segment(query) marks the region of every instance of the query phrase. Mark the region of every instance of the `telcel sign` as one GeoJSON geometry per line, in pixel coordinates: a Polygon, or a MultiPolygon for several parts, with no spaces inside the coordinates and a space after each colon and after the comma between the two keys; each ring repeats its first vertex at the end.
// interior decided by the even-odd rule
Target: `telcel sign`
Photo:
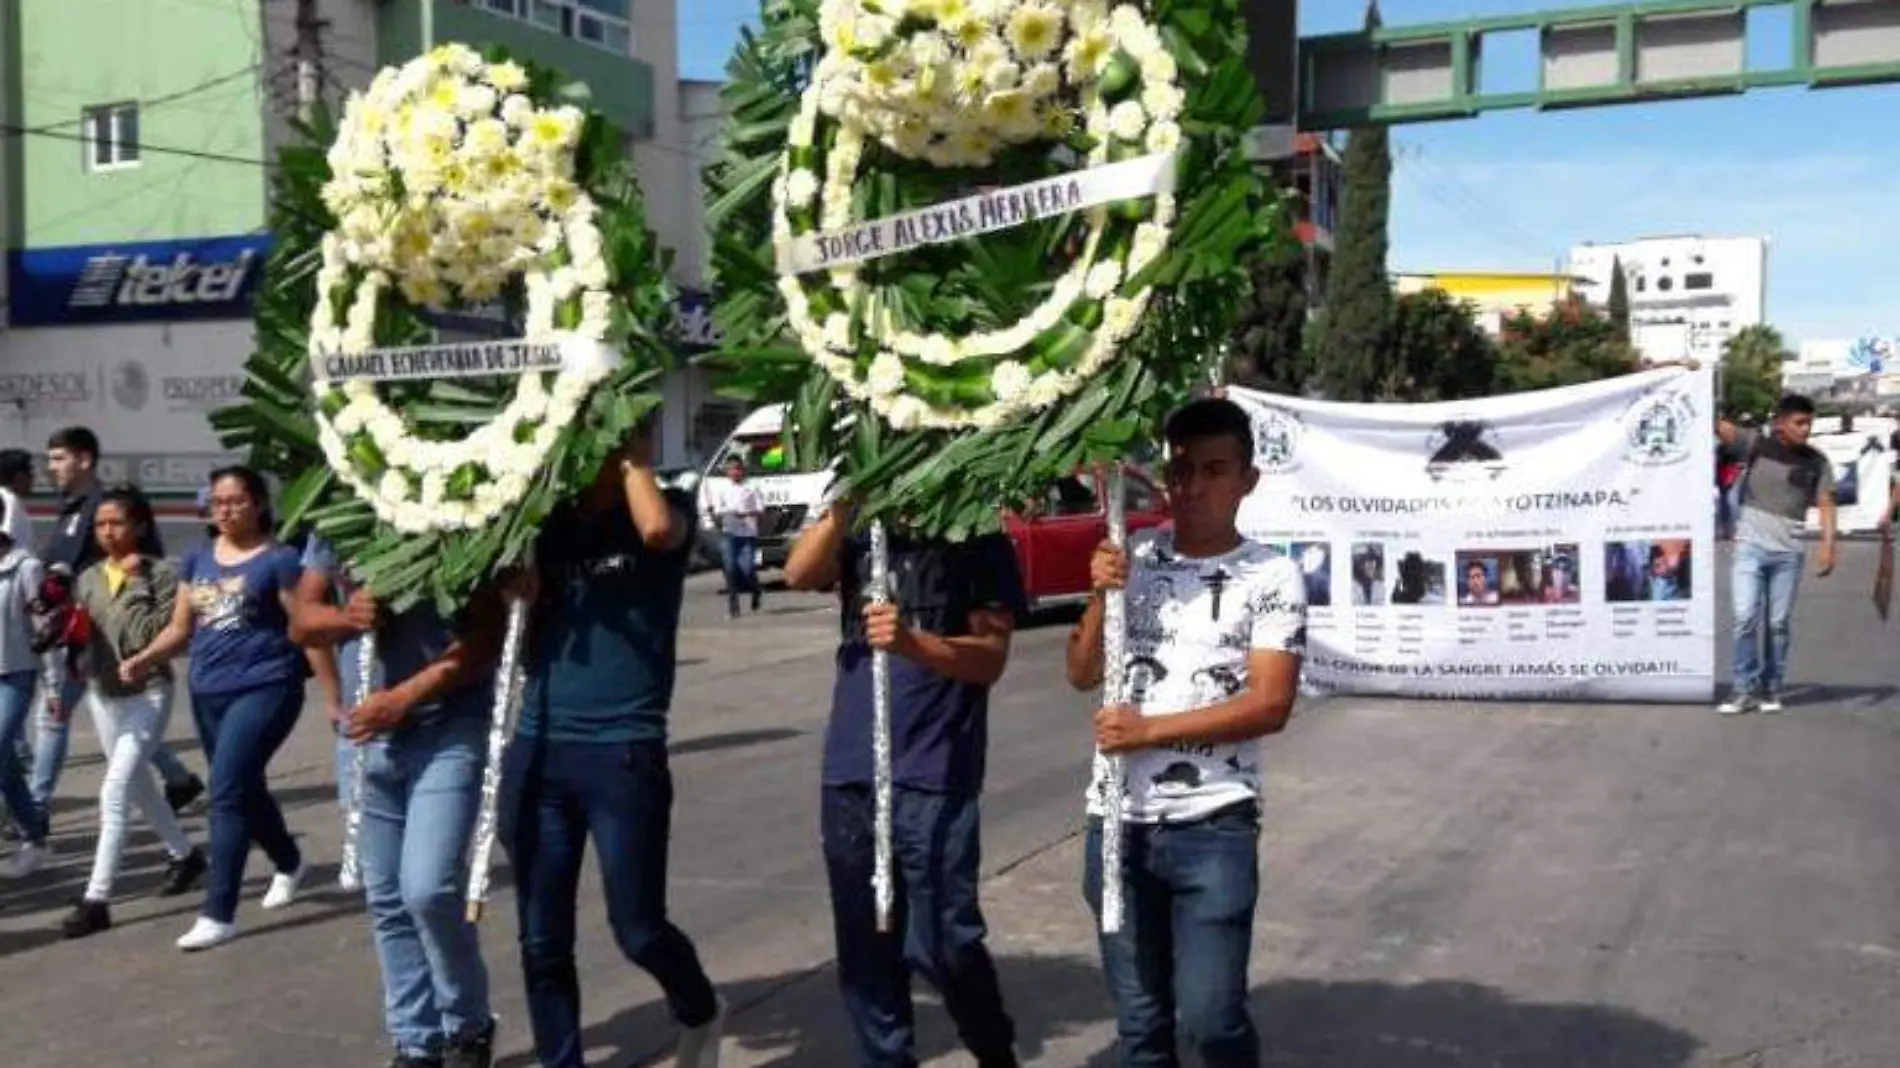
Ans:
{"type": "Polygon", "coordinates": [[[271,239],[265,234],[208,239],[35,249],[10,253],[8,263],[11,298],[11,322],[15,327],[196,319],[241,319],[251,315],[251,299],[262,274],[271,239]]]}

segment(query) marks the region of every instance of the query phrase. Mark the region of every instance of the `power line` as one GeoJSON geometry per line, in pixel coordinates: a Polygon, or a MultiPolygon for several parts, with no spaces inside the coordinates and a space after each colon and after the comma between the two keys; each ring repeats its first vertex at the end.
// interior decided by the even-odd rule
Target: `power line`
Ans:
{"type": "MultiPolygon", "coordinates": [[[[178,90],[150,98],[140,98],[135,101],[142,110],[158,108],[254,74],[261,70],[262,64],[254,63],[239,69],[178,90]]],[[[83,114],[77,118],[48,122],[21,132],[46,132],[83,123],[86,119],[83,114]]],[[[22,88],[30,91],[33,86],[27,85],[22,88]]]]}
{"type": "MultiPolygon", "coordinates": [[[[259,159],[206,151],[154,144],[141,141],[136,144],[141,153],[148,152],[163,155],[170,155],[215,162],[224,162],[263,167],[274,167],[274,163],[259,159]]],[[[24,127],[8,123],[0,123],[0,132],[12,136],[36,136],[81,143],[90,143],[92,139],[89,135],[69,133],[63,131],[24,127]]]]}

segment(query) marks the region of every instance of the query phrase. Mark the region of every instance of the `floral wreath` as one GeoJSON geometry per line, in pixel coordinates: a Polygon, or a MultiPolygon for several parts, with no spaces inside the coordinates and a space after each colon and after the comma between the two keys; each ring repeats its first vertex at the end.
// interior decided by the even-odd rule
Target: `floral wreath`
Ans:
{"type": "Polygon", "coordinates": [[[250,360],[246,404],[213,417],[229,444],[251,448],[253,461],[286,477],[285,527],[309,526],[335,542],[357,577],[400,606],[429,596],[445,611],[461,606],[480,582],[520,556],[557,503],[589,486],[602,461],[658,400],[648,387],[666,362],[665,340],[650,331],[669,295],[633,177],[611,127],[573,102],[586,94],[548,71],[451,43],[377,76],[367,90],[352,96],[334,133],[318,122],[304,130],[309,143],[286,149],[276,179],[272,219],[279,239],[258,313],[260,351],[250,360]],[[500,350],[537,357],[519,374],[483,346],[430,346],[430,322],[498,307],[518,339],[500,350]],[[386,374],[399,363],[414,373],[386,374]]]}
{"type": "Polygon", "coordinates": [[[1143,427],[1202,378],[1239,305],[1248,249],[1280,231],[1272,197],[1238,149],[1259,114],[1237,1],[1111,3],[1100,0],[765,0],[763,32],[744,41],[733,65],[726,161],[710,175],[729,389],[753,397],[795,400],[789,440],[796,460],[808,469],[834,460],[870,516],[901,512],[911,526],[954,537],[995,526],[997,503],[1027,499],[1083,462],[1120,457],[1143,427]],[[1145,159],[1166,179],[1100,202],[1066,205],[969,238],[954,234],[834,265],[788,257],[787,250],[865,223],[1145,159]],[[862,407],[870,418],[839,419],[838,406],[862,407]]]}

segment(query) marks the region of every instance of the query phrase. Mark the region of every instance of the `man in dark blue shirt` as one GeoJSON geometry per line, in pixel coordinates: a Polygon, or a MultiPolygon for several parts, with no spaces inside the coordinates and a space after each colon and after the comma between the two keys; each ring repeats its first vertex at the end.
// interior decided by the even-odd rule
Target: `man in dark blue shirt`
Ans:
{"type": "Polygon", "coordinates": [[[841,503],[799,538],[785,568],[786,581],[793,589],[840,589],[842,631],[824,761],[821,830],[831,894],[840,983],[864,1068],[916,1068],[910,976],[920,971],[939,991],[960,1035],[981,1068],[1015,1068],[1014,1025],[1004,1005],[978,899],[980,840],[979,796],[986,767],[988,690],[1001,677],[1025,599],[1013,547],[1003,535],[982,536],[960,544],[915,540],[896,533],[889,539],[890,604],[871,603],[869,538],[851,534],[850,512],[841,503]],[[874,843],[872,653],[878,648],[890,653],[895,901],[892,933],[877,931],[873,889],[874,843]]]}
{"type": "Polygon", "coordinates": [[[504,761],[501,838],[513,861],[527,1002],[537,1050],[543,1068],[584,1068],[579,985],[574,956],[578,884],[589,834],[597,848],[610,925],[622,954],[656,978],[682,1031],[676,1062],[681,1068],[717,1068],[725,1010],[688,937],[666,918],[666,880],[673,789],[666,748],[667,718],[674,690],[676,639],[695,522],[690,498],[662,491],[652,468],[648,428],[642,428],[607,462],[590,491],[549,518],[535,550],[534,578],[522,592],[535,597],[528,676],[517,733],[504,761]]]}
{"type": "MultiPolygon", "coordinates": [[[[368,590],[356,587],[342,606],[332,594],[348,580],[328,544],[312,538],[292,603],[290,636],[306,646],[342,645],[348,669],[341,673],[341,702],[349,708],[344,726],[365,764],[358,845],[363,884],[384,984],[386,1031],[397,1052],[391,1068],[488,1068],[492,1061],[495,1027],[489,1001],[489,978],[476,929],[466,916],[461,890],[481,798],[493,696],[493,665],[499,652],[494,589],[484,591],[465,615],[475,624],[458,633],[427,601],[401,614],[382,616],[368,590]],[[376,634],[374,673],[382,680],[368,696],[358,692],[360,641],[373,628],[376,634]]],[[[352,770],[339,762],[340,777],[352,770]]]]}

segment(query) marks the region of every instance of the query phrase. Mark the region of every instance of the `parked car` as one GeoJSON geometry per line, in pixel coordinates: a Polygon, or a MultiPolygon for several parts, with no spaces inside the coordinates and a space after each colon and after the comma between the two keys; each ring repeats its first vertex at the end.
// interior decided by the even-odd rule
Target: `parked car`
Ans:
{"type": "MultiPolygon", "coordinates": [[[[1028,515],[1006,514],[1004,526],[1015,548],[1032,612],[1084,602],[1091,592],[1090,561],[1095,548],[1108,536],[1104,476],[1090,470],[1059,481],[1028,515]]],[[[1131,532],[1160,525],[1169,518],[1165,495],[1144,470],[1129,466],[1124,477],[1126,525],[1131,532]]]]}

